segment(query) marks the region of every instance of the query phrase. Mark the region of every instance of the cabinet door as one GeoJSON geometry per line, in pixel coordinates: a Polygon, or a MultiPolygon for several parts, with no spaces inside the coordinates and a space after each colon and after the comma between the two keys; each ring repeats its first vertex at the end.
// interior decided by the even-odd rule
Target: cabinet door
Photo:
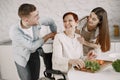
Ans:
{"type": "Polygon", "coordinates": [[[115,43],[113,42],[111,42],[111,45],[109,53],[114,53],[115,51],[115,43]]]}
{"type": "Polygon", "coordinates": [[[111,42],[110,50],[106,52],[100,52],[103,53],[115,53],[115,42],[111,42]]]}
{"type": "Polygon", "coordinates": [[[120,42],[116,42],[115,45],[115,51],[116,53],[120,53],[120,42]]]}

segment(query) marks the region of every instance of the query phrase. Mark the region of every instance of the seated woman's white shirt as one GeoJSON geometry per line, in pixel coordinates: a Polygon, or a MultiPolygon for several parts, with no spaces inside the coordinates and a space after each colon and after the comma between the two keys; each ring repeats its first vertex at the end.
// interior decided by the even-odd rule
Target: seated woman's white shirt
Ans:
{"type": "Polygon", "coordinates": [[[63,71],[63,72],[67,72],[69,69],[68,63],[69,59],[77,59],[83,56],[83,48],[82,43],[81,45],[77,39],[77,37],[81,37],[79,36],[81,35],[75,34],[75,37],[73,38],[71,38],[65,35],[67,34],[63,33],[60,33],[56,35],[54,40],[53,47],[53,59],[52,57],[53,65],[53,69],[57,69],[63,71]]]}

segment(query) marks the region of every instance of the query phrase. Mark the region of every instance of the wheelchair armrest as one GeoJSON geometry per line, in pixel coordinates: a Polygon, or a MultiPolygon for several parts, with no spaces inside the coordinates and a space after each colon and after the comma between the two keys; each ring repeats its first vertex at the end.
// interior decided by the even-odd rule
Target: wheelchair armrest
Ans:
{"type": "Polygon", "coordinates": [[[44,74],[46,78],[46,74],[49,73],[53,74],[62,75],[63,77],[63,79],[58,79],[61,80],[66,80],[66,78],[64,74],[64,73],[59,70],[47,70],[43,72],[45,73],[44,74]]]}

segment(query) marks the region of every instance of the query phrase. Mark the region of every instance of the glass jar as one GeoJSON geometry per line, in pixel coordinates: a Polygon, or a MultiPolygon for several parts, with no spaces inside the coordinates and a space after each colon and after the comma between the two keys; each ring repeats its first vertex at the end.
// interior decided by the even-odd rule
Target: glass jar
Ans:
{"type": "Polygon", "coordinates": [[[119,36],[119,26],[118,25],[114,25],[114,36],[119,36]]]}

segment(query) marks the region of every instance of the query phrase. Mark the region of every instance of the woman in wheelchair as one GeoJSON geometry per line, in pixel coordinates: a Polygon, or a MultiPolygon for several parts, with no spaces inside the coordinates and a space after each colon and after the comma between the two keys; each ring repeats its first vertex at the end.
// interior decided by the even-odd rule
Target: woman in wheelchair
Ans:
{"type": "Polygon", "coordinates": [[[85,41],[84,40],[80,35],[75,33],[75,30],[78,24],[78,17],[75,13],[71,12],[67,12],[69,13],[65,13],[63,16],[63,22],[65,30],[61,33],[56,34],[54,39],[53,46],[53,52],[52,59],[53,65],[53,69],[59,70],[63,72],[67,73],[67,72],[72,66],[76,66],[77,68],[81,68],[85,67],[85,63],[84,62],[82,58],[81,60],[81,56],[83,59],[83,45],[85,41]],[[78,37],[81,37],[81,44],[78,40],[78,37]]]}
{"type": "MultiPolygon", "coordinates": [[[[67,72],[72,66],[76,66],[77,68],[81,68],[85,67],[85,63],[84,62],[82,58],[81,60],[81,56],[83,59],[83,44],[85,44],[85,43],[84,39],[78,34],[75,33],[75,30],[78,24],[78,17],[75,13],[69,12],[65,14],[64,14],[63,18],[64,28],[65,28],[64,32],[56,34],[55,39],[54,37],[53,48],[53,54],[51,55],[52,57],[52,63],[50,63],[51,60],[46,57],[43,56],[44,62],[46,66],[46,71],[44,71],[44,73],[45,77],[49,78],[51,80],[55,80],[55,78],[50,76],[52,75],[50,74],[55,74],[62,75],[63,77],[63,79],[58,79],[61,80],[66,80],[66,76],[63,74],[64,72],[67,73],[67,72]],[[51,68],[47,68],[47,66],[51,66],[50,65],[53,66],[53,70],[52,67],[51,68]],[[82,41],[80,43],[78,40],[78,39],[82,41]],[[47,65],[45,61],[45,59],[48,63],[47,65]],[[81,37],[81,39],[79,38],[81,37]]],[[[90,56],[89,55],[89,52],[88,54],[89,58],[90,57],[93,55],[90,56]]]]}

